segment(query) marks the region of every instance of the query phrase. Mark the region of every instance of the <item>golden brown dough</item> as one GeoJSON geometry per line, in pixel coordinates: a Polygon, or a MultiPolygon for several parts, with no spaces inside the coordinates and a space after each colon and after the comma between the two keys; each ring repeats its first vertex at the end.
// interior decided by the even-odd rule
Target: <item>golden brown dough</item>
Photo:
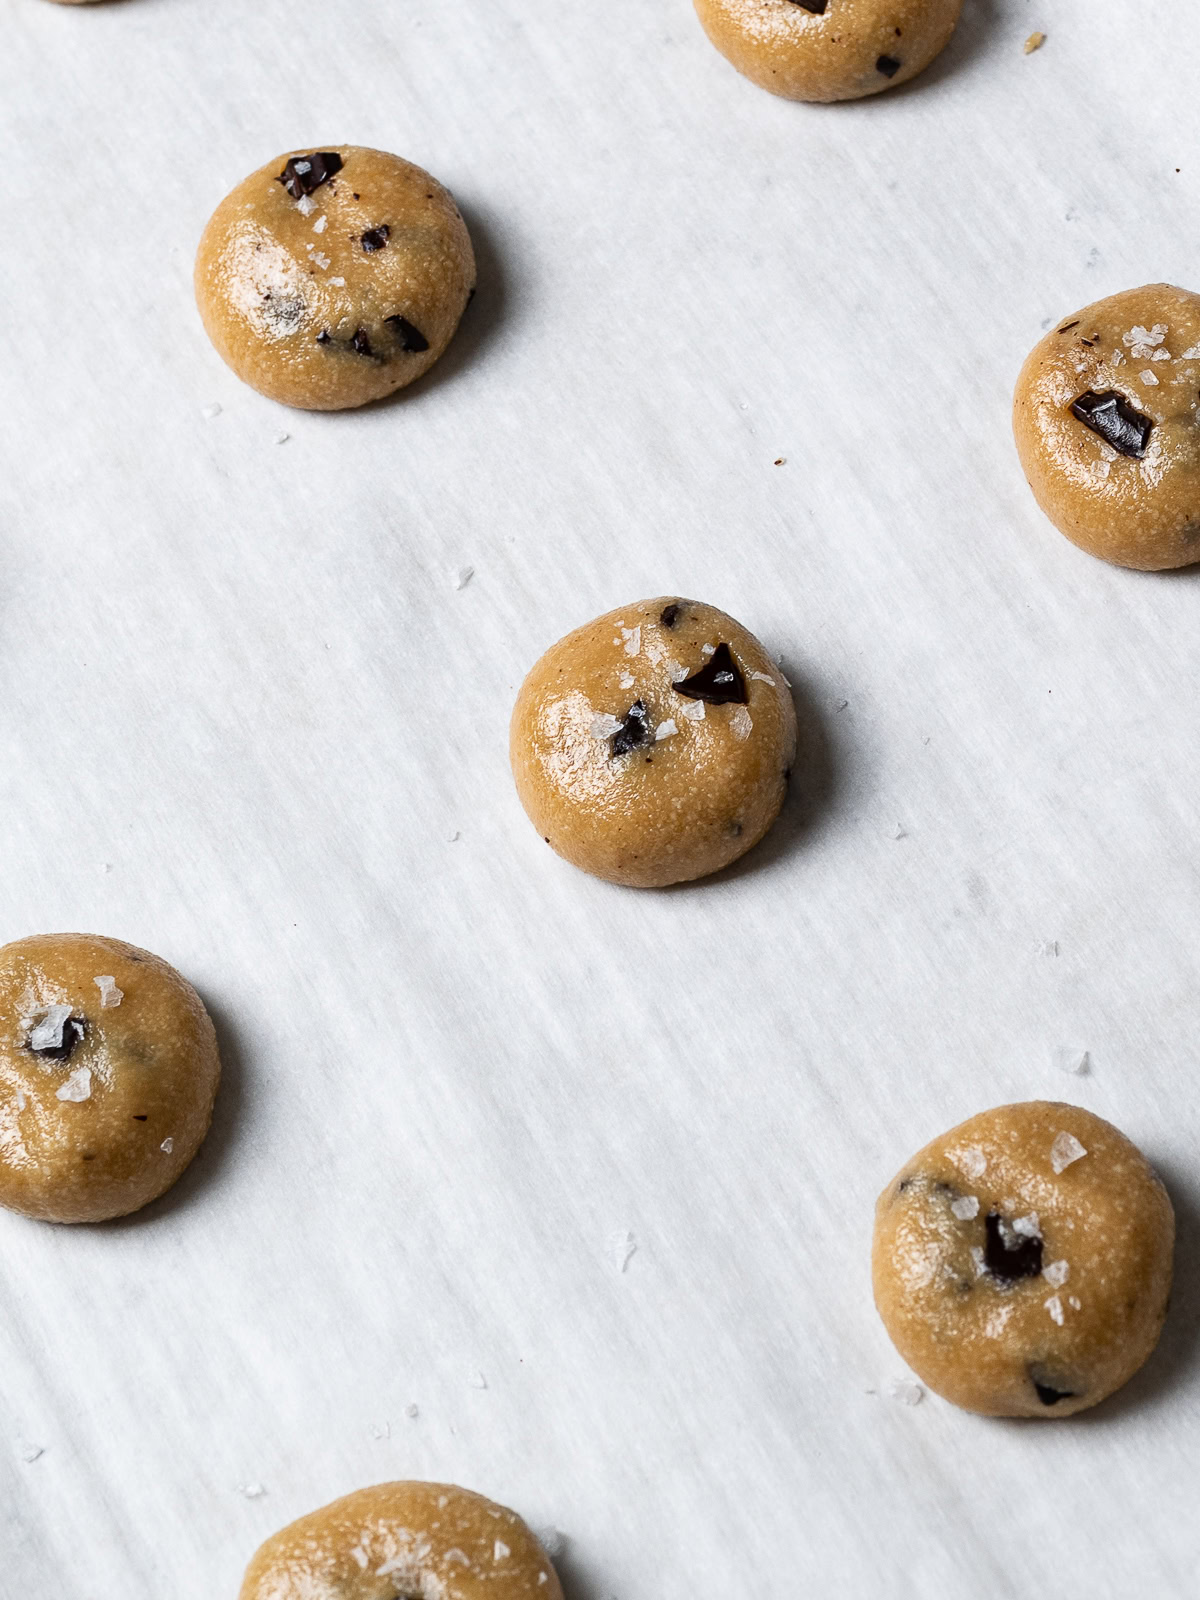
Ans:
{"type": "Polygon", "coordinates": [[[1112,296],[1066,317],[1036,345],[1017,378],[1012,422],[1020,461],[1039,506],[1064,535],[1089,553],[1121,566],[1150,570],[1184,567],[1200,559],[1200,295],[1166,284],[1154,284],[1112,296]]]}
{"type": "Polygon", "coordinates": [[[40,1220],[70,1223],[103,1221],[135,1211],[170,1188],[192,1160],[208,1128],[220,1072],[214,1028],[193,988],[158,956],[113,939],[77,934],[30,936],[0,949],[0,1204],[40,1220]]]}
{"type": "Polygon", "coordinates": [[[635,603],[602,616],[559,641],[534,666],[519,691],[511,722],[510,755],[519,796],[536,829],[561,856],[594,876],[632,887],[658,887],[711,874],[741,856],[764,835],[780,811],[796,746],[796,713],[784,678],[754,636],[725,613],[698,602],[667,596],[635,603]]]}
{"type": "Polygon", "coordinates": [[[771,92],[794,100],[828,102],[865,97],[908,81],[922,71],[948,43],[961,13],[962,0],[693,0],[700,20],[713,44],[740,72],[771,92]]]}
{"type": "Polygon", "coordinates": [[[457,1486],[418,1482],[394,1482],[360,1490],[296,1521],[267,1540],[251,1560],[241,1588],[241,1600],[562,1600],[562,1590],[552,1565],[530,1530],[514,1512],[457,1486]]]}
{"type": "Polygon", "coordinates": [[[432,366],[448,346],[474,288],[476,268],[469,233],[451,195],[426,172],[394,155],[362,147],[344,146],[282,155],[246,179],[219,205],[202,236],[195,268],[196,298],[204,325],[219,354],[243,380],[270,398],[308,410],[333,410],[359,406],[411,384],[432,366]]]}
{"type": "Polygon", "coordinates": [[[989,1415],[1060,1418],[1094,1405],[1125,1383],[1151,1355],[1163,1326],[1172,1278],[1174,1212],[1164,1188],[1140,1152],[1118,1129],[1084,1109],[1066,1104],[1036,1101],[1003,1106],[980,1114],[936,1139],[911,1159],[879,1197],[872,1257],[876,1306],[899,1353],[931,1389],[962,1408],[989,1415]]]}

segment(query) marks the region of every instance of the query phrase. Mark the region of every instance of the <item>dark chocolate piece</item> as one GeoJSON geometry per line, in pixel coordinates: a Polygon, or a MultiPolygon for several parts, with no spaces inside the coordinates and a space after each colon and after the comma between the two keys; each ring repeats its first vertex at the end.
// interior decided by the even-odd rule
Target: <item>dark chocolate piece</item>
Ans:
{"type": "Polygon", "coordinates": [[[879,56],[876,63],[876,70],[890,79],[900,70],[902,63],[894,57],[885,54],[879,56]]]}
{"type": "Polygon", "coordinates": [[[714,705],[733,703],[745,705],[749,702],[745,680],[727,644],[720,642],[704,667],[686,679],[673,685],[675,692],[693,700],[701,700],[714,705]]]}
{"type": "Polygon", "coordinates": [[[622,756],[639,746],[649,743],[651,738],[647,709],[643,701],[639,700],[630,707],[621,726],[611,737],[611,754],[615,757],[622,756]]]}
{"type": "Polygon", "coordinates": [[[1073,401],[1070,407],[1072,414],[1122,455],[1135,459],[1144,458],[1154,425],[1152,419],[1137,411],[1123,395],[1114,390],[1099,392],[1089,390],[1073,401]]]}
{"type": "Polygon", "coordinates": [[[343,158],[336,152],[320,152],[308,155],[289,158],[282,173],[275,179],[282,184],[292,198],[298,200],[312,193],[339,172],[343,166],[343,158]]]}
{"type": "Polygon", "coordinates": [[[1061,1400],[1067,1398],[1075,1398],[1073,1392],[1058,1389],[1032,1378],[1039,1399],[1045,1406],[1053,1406],[1061,1400]]]}
{"type": "Polygon", "coordinates": [[[363,327],[358,327],[352,337],[351,344],[356,353],[367,358],[374,358],[374,353],[367,334],[363,327]]]}
{"type": "Polygon", "coordinates": [[[361,240],[363,250],[369,253],[379,251],[385,247],[390,236],[390,229],[388,225],[382,224],[375,228],[363,233],[361,240]]]}
{"type": "Polygon", "coordinates": [[[145,1122],[148,1120],[148,1116],[144,1114],[133,1114],[133,1120],[136,1120],[140,1122],[145,1122]]]}
{"type": "Polygon", "coordinates": [[[37,1048],[30,1043],[29,1048],[39,1059],[58,1062],[64,1062],[68,1060],[75,1047],[84,1038],[86,1030],[85,1022],[72,1016],[64,1021],[60,1045],[37,1048]]]}
{"type": "Polygon", "coordinates": [[[1016,1233],[1009,1222],[996,1212],[990,1212],[986,1219],[986,1239],[984,1259],[987,1270],[1000,1282],[1010,1284],[1022,1278],[1039,1276],[1042,1270],[1043,1242],[1041,1238],[1016,1233]]]}
{"type": "Polygon", "coordinates": [[[812,14],[821,15],[825,14],[827,7],[827,0],[791,0],[791,3],[796,4],[812,14]]]}
{"type": "Polygon", "coordinates": [[[673,628],[679,616],[681,608],[679,603],[674,602],[663,608],[659,620],[661,625],[669,629],[673,628]]]}
{"type": "Polygon", "coordinates": [[[397,337],[402,349],[409,353],[420,353],[429,350],[429,342],[421,332],[402,315],[397,314],[384,319],[395,329],[397,337]]]}

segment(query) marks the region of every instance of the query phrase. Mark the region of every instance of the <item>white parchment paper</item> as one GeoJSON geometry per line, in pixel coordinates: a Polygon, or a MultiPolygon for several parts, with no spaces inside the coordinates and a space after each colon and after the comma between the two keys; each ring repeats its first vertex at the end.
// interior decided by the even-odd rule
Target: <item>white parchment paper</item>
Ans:
{"type": "Polygon", "coordinates": [[[566,1533],[570,1600],[1186,1596],[1196,1584],[1197,1240],[1197,578],[1116,572],[1073,550],[1036,512],[1009,442],[1011,381],[1044,326],[1101,295],[1158,278],[1200,287],[1200,167],[1194,129],[1200,38],[1190,0],[970,0],[953,46],[914,84],[857,106],[796,107],[746,84],[709,48],[685,0],[116,0],[90,7],[0,0],[0,817],[0,940],[64,928],[111,933],[158,950],[197,983],[220,1025],[227,1074],[212,1138],[176,1192],[132,1221],[63,1231],[0,1214],[0,1593],[21,1600],[232,1600],[252,1549],[280,1524],[362,1484],[405,1475],[465,1482],[566,1533]],[[874,1195],[915,1147],[991,1103],[1071,1097],[1121,1125],[1163,1170],[1180,1212],[1179,1285],[1161,1352],[1113,1403],[1064,1425],[997,1424],[889,1392],[906,1375],[872,1310],[867,1256],[874,1195]],[[785,659],[806,731],[795,802],[767,844],[719,882],[641,895],[590,881],[555,859],[525,822],[507,776],[507,715],[522,673],[553,639],[602,610],[660,591],[705,598],[735,613],[785,659]],[[287,413],[240,385],[210,350],[190,300],[191,255],[207,215],[232,184],[280,150],[330,142],[374,143],[425,164],[456,192],[480,248],[481,292],[449,356],[397,402],[343,417],[287,413]],[[1091,1052],[1084,1078],[1055,1065],[1061,1046],[1091,1052]]]}

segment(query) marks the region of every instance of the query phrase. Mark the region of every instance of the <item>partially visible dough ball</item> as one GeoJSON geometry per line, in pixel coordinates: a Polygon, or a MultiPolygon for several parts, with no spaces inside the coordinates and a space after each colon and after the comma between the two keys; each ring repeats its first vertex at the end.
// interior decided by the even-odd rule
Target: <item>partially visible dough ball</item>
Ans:
{"type": "Polygon", "coordinates": [[[0,949],[0,1204],[34,1218],[63,1223],[99,1222],[135,1211],[170,1189],[192,1160],[209,1126],[220,1073],[217,1045],[211,1021],[194,990],[174,969],[156,956],[114,939],[77,934],[30,936],[0,949]]]}
{"type": "Polygon", "coordinates": [[[1087,552],[1121,566],[1149,570],[1176,568],[1200,561],[1200,295],[1163,283],[1115,294],[1063,319],[1034,348],[1017,378],[1012,424],[1020,461],[1039,506],[1064,535],[1087,552]]]}
{"type": "Polygon", "coordinates": [[[511,721],[510,754],[519,797],[536,829],[561,856],[593,875],[631,887],[659,887],[711,874],[743,855],[767,832],[782,806],[797,739],[795,708],[781,672],[751,633],[722,611],[694,601],[665,596],[624,606],[567,635],[538,660],[520,689],[511,721]]]}
{"type": "Polygon", "coordinates": [[[962,0],[694,0],[699,18],[713,44],[743,74],[765,89],[793,100],[831,102],[865,97],[908,81],[922,71],[948,43],[962,10],[962,0]]]}
{"type": "Polygon", "coordinates": [[[451,194],[428,173],[394,155],[353,145],[280,156],[246,179],[217,207],[202,236],[195,267],[196,298],[204,326],[219,354],[244,381],[271,398],[302,409],[333,410],[359,406],[411,384],[436,362],[451,340],[475,287],[476,267],[469,233],[451,194]]]}
{"type": "Polygon", "coordinates": [[[876,1209],[872,1278],[878,1311],[898,1352],[932,1390],[965,1409],[989,1415],[1060,1418],[1093,1406],[1125,1383],[1146,1361],[1159,1339],[1172,1281],[1174,1213],[1164,1187],[1138,1149],[1114,1126],[1078,1106],[1039,1101],[1003,1106],[980,1114],[936,1139],[911,1159],[882,1193],[876,1209]]]}
{"type": "Polygon", "coordinates": [[[242,1585],[240,1600],[435,1600],[564,1600],[552,1563],[526,1525],[515,1513],[472,1492],[450,1485],[419,1482],[392,1482],[357,1491],[292,1523],[266,1541],[251,1560],[242,1585]]]}

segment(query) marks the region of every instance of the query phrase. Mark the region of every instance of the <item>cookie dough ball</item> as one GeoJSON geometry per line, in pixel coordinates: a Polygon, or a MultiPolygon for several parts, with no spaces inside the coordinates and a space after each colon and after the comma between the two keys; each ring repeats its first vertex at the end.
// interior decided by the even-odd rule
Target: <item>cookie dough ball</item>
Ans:
{"type": "Polygon", "coordinates": [[[98,1222],[134,1212],[170,1189],[192,1160],[208,1128],[219,1077],[218,1052],[212,1023],[194,990],[174,969],[156,956],[114,939],[78,934],[34,936],[0,948],[0,1204],[36,1219],[67,1223],[98,1222]]]}
{"type": "Polygon", "coordinates": [[[866,97],[916,77],[940,52],[951,38],[962,8],[962,0],[694,0],[699,19],[713,44],[740,72],[771,92],[793,100],[828,102],[866,97]]]}
{"type": "Polygon", "coordinates": [[[296,1521],[269,1539],[253,1557],[242,1585],[241,1600],[433,1600],[562,1600],[562,1590],[552,1565],[530,1530],[514,1512],[457,1486],[417,1482],[393,1482],[358,1491],[296,1521]]]}
{"type": "Polygon", "coordinates": [[[873,1254],[875,1304],[899,1353],[932,1390],[967,1410],[999,1416],[1062,1417],[1094,1405],[1124,1384],[1153,1352],[1164,1320],[1172,1276],[1174,1216],[1168,1195],[1140,1151],[1111,1124],[1073,1105],[1036,1101],[990,1109],[951,1130],[919,1152],[884,1190],[877,1205],[873,1254]]]}
{"type": "Polygon", "coordinates": [[[1149,570],[1176,568],[1200,561],[1200,295],[1162,283],[1111,296],[1063,319],[1032,351],[1018,378],[1014,400],[1014,431],[1020,462],[1040,507],[1066,537],[1091,554],[1121,566],[1149,570]]]}
{"type": "Polygon", "coordinates": [[[560,640],[536,664],[520,689],[511,722],[510,755],[519,797],[538,832],[559,854],[586,872],[628,887],[659,887],[711,874],[743,855],[764,836],[782,807],[796,746],[796,714],[785,679],[756,639],[732,618],[711,606],[668,596],[635,603],[604,615],[560,640]]]}
{"type": "Polygon", "coordinates": [[[336,149],[297,151],[269,163],[238,186],[217,208],[202,237],[195,268],[196,297],[203,323],[219,354],[245,382],[269,397],[292,406],[314,410],[341,410],[384,397],[420,378],[447,348],[474,289],[476,270],[470,235],[450,193],[421,168],[388,153],[345,145],[336,149]]]}

